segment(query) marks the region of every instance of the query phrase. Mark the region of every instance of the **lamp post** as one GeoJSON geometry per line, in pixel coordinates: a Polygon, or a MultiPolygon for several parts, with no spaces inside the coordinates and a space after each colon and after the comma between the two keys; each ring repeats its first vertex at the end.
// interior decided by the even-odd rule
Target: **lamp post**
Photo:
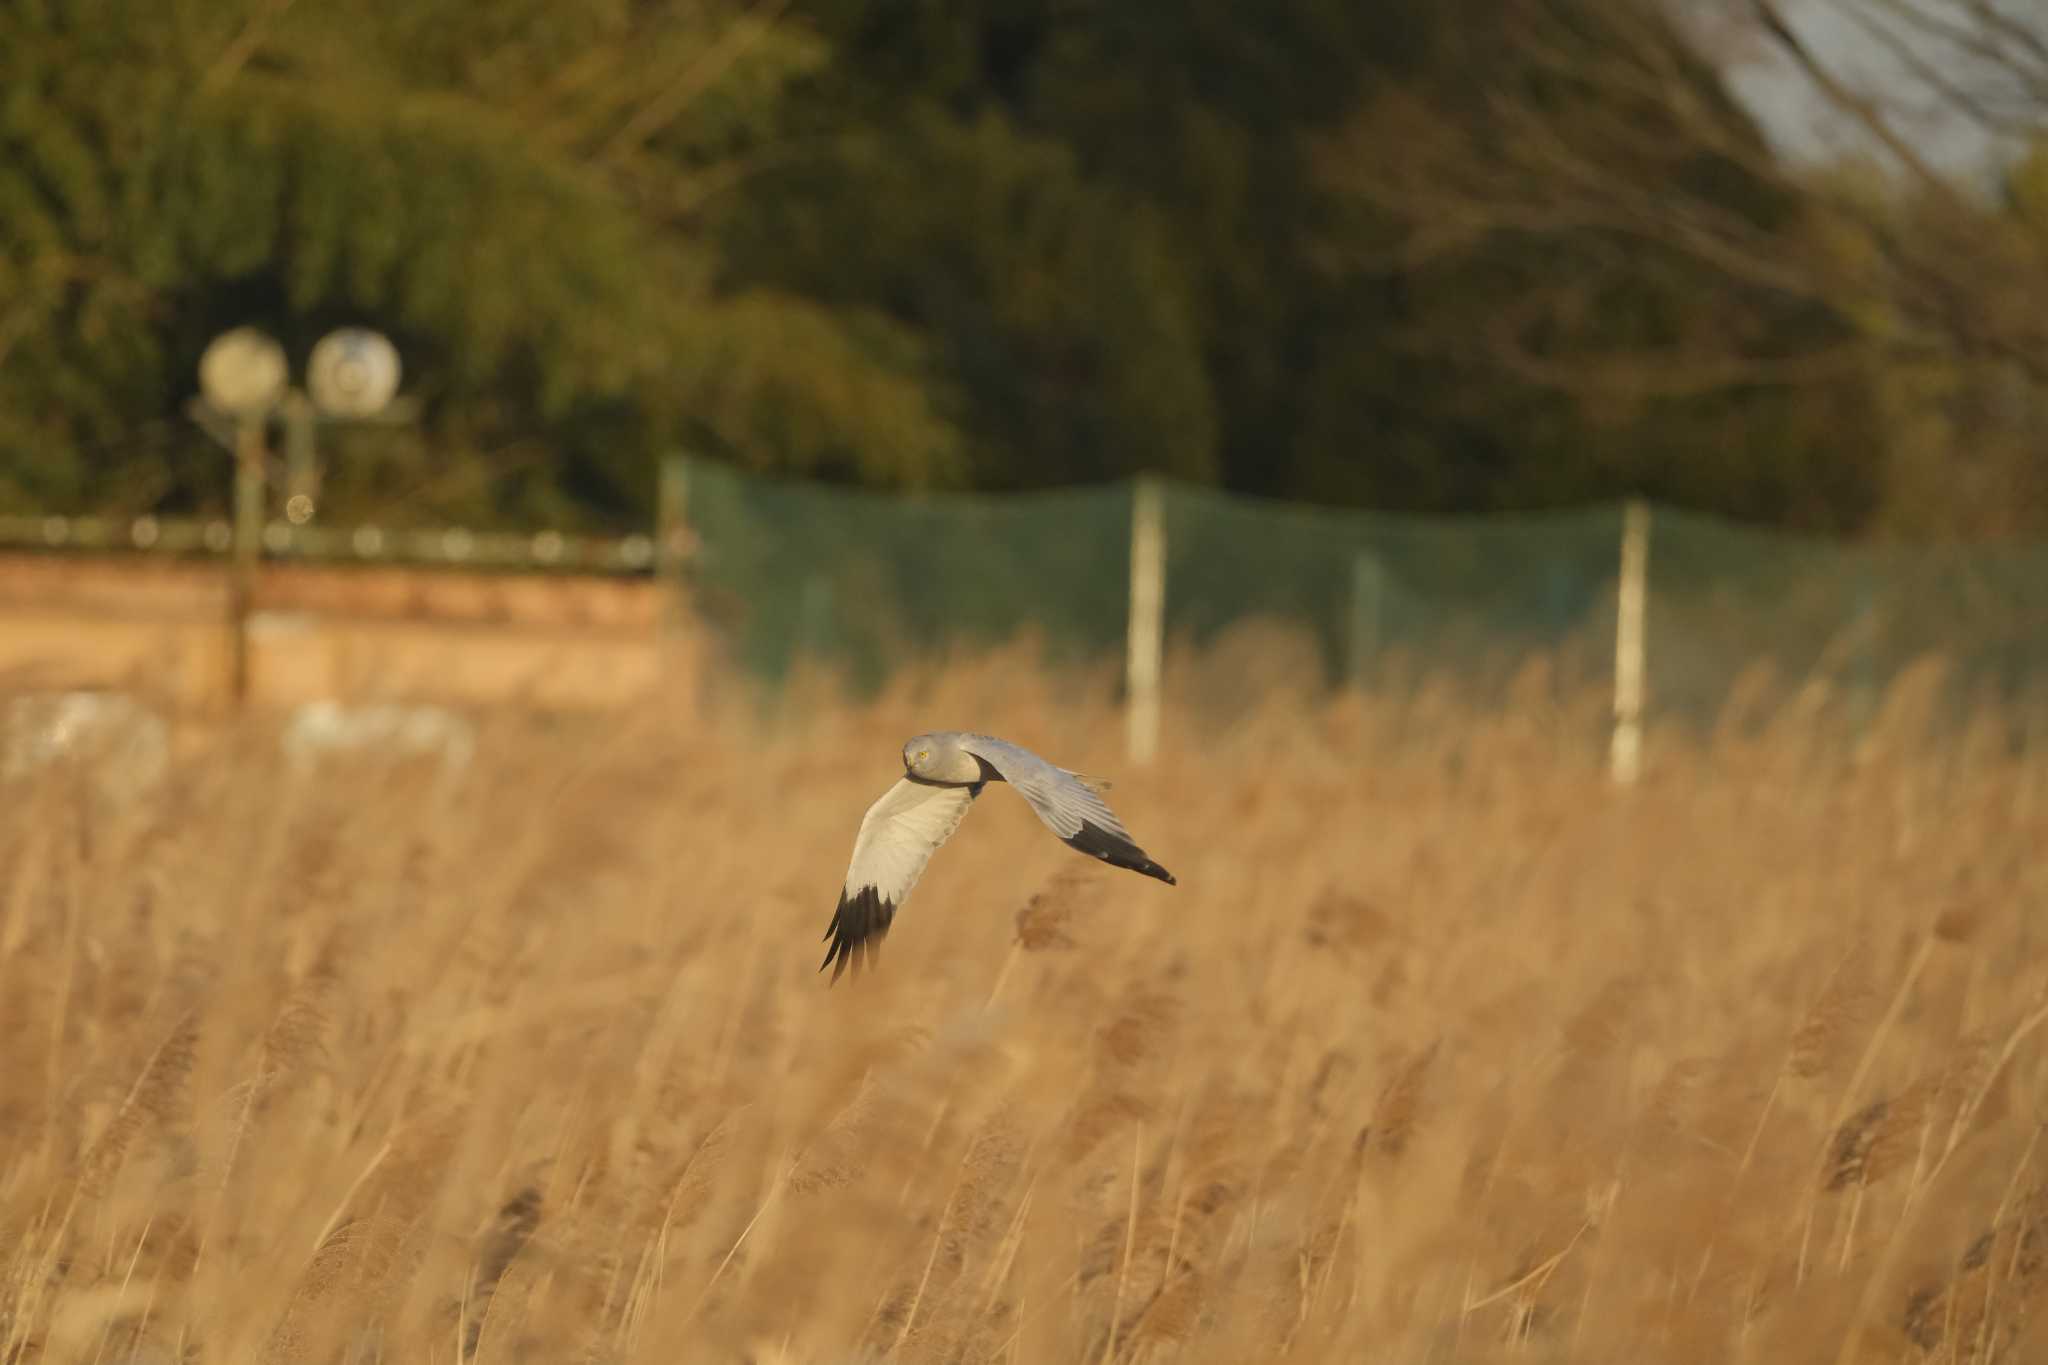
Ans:
{"type": "Polygon", "coordinates": [[[360,327],[343,328],[324,336],[309,355],[307,392],[291,386],[286,355],[276,339],[246,325],[226,332],[209,343],[198,365],[201,393],[189,410],[201,427],[235,454],[234,521],[228,600],[231,660],[230,692],[238,706],[249,692],[248,624],[266,514],[268,431],[272,418],[281,415],[286,431],[287,520],[296,526],[311,521],[317,506],[316,427],[322,423],[392,424],[412,420],[417,405],[395,398],[401,368],[396,350],[383,335],[360,327]]]}

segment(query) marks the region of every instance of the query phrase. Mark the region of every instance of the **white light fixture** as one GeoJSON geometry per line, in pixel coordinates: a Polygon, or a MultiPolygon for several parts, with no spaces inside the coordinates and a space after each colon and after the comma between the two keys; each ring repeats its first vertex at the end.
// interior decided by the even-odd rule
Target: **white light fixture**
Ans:
{"type": "MultiPolygon", "coordinates": [[[[309,524],[317,513],[319,474],[314,428],[324,423],[394,426],[413,420],[419,410],[416,401],[395,398],[401,370],[396,349],[385,336],[364,327],[343,327],[322,338],[310,354],[305,390],[291,386],[288,361],[281,344],[255,327],[240,326],[213,339],[198,363],[201,395],[186,405],[196,424],[235,455],[234,523],[209,523],[203,537],[208,549],[234,552],[230,565],[229,597],[232,628],[231,687],[237,702],[247,697],[249,686],[248,626],[258,562],[266,545],[275,553],[288,552],[294,543],[294,530],[309,524]],[[286,434],[283,523],[267,522],[271,489],[269,431],[273,418],[281,419],[286,434]]],[[[373,555],[381,548],[382,533],[368,527],[358,529],[353,543],[360,554],[373,555]]]]}
{"type": "Polygon", "coordinates": [[[367,328],[345,327],[329,333],[314,346],[308,361],[307,388],[315,404],[328,416],[361,419],[375,416],[388,407],[398,388],[401,376],[400,358],[393,344],[381,334],[367,328]]]}
{"type": "Polygon", "coordinates": [[[282,345],[256,328],[243,326],[216,337],[203,352],[199,366],[200,387],[208,403],[221,412],[237,418],[257,418],[267,413],[282,399],[288,380],[288,366],[282,345]]]}

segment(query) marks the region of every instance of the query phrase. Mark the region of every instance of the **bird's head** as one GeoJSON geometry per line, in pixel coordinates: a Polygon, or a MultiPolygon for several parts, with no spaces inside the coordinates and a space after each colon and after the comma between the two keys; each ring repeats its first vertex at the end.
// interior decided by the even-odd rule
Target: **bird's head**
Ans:
{"type": "Polygon", "coordinates": [[[937,775],[932,771],[933,762],[941,747],[932,735],[920,735],[908,741],[904,746],[902,758],[906,772],[919,777],[933,777],[937,775]]]}

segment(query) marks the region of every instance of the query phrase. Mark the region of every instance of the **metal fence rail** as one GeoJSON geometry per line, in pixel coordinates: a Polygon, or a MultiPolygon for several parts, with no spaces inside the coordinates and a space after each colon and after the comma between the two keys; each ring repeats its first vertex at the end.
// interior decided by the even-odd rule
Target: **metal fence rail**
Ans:
{"type": "MultiPolygon", "coordinates": [[[[257,533],[266,558],[333,563],[393,563],[541,572],[551,571],[630,575],[650,573],[656,566],[656,539],[646,534],[607,537],[572,535],[552,530],[524,533],[445,528],[325,527],[271,520],[257,533]]],[[[227,519],[201,520],[144,516],[125,521],[105,518],[0,516],[0,549],[48,551],[125,551],[226,557],[234,549],[235,529],[227,519]]]]}

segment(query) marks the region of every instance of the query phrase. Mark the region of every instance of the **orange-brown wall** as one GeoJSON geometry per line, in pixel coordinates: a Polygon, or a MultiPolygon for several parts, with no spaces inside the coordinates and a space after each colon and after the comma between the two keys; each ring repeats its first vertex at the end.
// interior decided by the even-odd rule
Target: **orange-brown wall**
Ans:
{"type": "MultiPolygon", "coordinates": [[[[645,694],[665,672],[689,665],[688,642],[662,630],[664,588],[650,579],[508,574],[404,567],[338,567],[282,563],[262,566],[249,626],[251,703],[268,707],[324,698],[434,701],[455,704],[523,703],[577,709],[617,706],[645,694]]],[[[0,554],[0,688],[124,687],[147,691],[180,708],[210,710],[226,702],[231,660],[225,564],[155,557],[0,554]]]]}

